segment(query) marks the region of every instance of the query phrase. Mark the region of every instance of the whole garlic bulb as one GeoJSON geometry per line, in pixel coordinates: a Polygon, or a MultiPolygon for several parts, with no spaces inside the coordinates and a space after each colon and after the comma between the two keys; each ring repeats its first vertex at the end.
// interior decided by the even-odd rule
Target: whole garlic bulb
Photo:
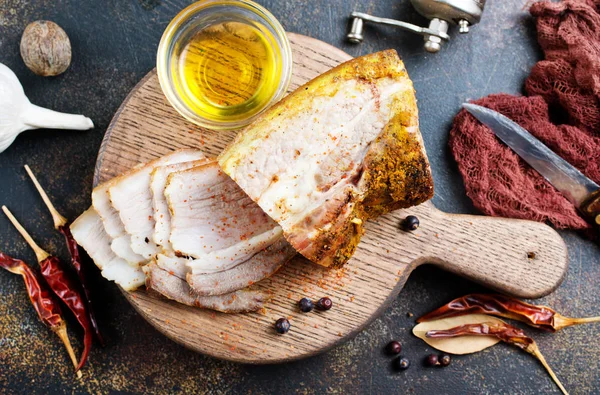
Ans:
{"type": "Polygon", "coordinates": [[[70,41],[65,31],[54,22],[41,20],[30,23],[25,29],[22,36],[20,46],[20,50],[22,58],[27,67],[36,74],[42,76],[55,76],[64,72],[69,66],[71,62],[71,46],[70,41]]]}
{"type": "Polygon", "coordinates": [[[16,75],[6,66],[0,63],[0,153],[10,146],[18,134],[26,130],[42,128],[55,129],[63,129],[84,130],[93,128],[93,122],[88,118],[81,115],[67,114],[58,112],[37,106],[31,103],[26,96],[22,87],[16,75]]]}

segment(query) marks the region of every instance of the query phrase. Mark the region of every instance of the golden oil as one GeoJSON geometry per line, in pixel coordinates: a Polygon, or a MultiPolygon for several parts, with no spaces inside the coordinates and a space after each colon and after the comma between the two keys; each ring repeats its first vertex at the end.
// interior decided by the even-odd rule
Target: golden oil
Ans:
{"type": "Polygon", "coordinates": [[[251,117],[265,108],[277,92],[282,71],[281,58],[278,47],[271,44],[274,40],[267,29],[261,29],[249,24],[231,21],[212,25],[198,32],[187,42],[180,55],[171,65],[176,89],[180,97],[193,112],[209,121],[223,122],[241,120],[251,117]]]}

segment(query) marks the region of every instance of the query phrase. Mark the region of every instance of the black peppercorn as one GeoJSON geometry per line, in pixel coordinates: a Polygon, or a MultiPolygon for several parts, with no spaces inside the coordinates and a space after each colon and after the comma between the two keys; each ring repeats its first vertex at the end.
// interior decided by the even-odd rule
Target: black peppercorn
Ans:
{"type": "Polygon", "coordinates": [[[444,354],[439,357],[439,362],[441,366],[447,366],[451,363],[451,359],[450,355],[444,354]]]}
{"type": "Polygon", "coordinates": [[[331,309],[333,304],[330,298],[326,297],[322,297],[324,298],[319,299],[316,305],[317,309],[324,311],[329,310],[331,309]]]}
{"type": "Polygon", "coordinates": [[[402,222],[402,226],[404,230],[408,231],[412,231],[416,230],[419,226],[420,224],[419,220],[416,216],[412,215],[408,215],[402,222]]]}
{"type": "Polygon", "coordinates": [[[430,354],[426,359],[426,362],[428,366],[436,366],[439,364],[439,360],[438,356],[434,354],[430,354]]]}
{"type": "Polygon", "coordinates": [[[275,325],[275,329],[279,334],[283,334],[287,333],[290,329],[291,326],[287,318],[281,318],[276,321],[275,325]]]}
{"type": "Polygon", "coordinates": [[[309,299],[307,298],[302,298],[299,302],[298,304],[301,311],[304,312],[309,312],[313,310],[314,306],[313,302],[309,299]]]}
{"type": "Polygon", "coordinates": [[[400,357],[394,360],[394,367],[398,370],[404,370],[408,369],[410,365],[410,361],[406,358],[402,357],[400,357]]]}
{"type": "Polygon", "coordinates": [[[391,341],[386,347],[386,352],[390,355],[399,355],[402,350],[402,344],[397,341],[391,341]]]}

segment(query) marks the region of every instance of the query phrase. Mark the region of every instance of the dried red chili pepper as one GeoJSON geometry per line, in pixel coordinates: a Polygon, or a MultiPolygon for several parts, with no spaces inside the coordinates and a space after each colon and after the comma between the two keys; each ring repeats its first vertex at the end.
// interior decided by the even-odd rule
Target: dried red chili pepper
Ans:
{"type": "Polygon", "coordinates": [[[26,170],[52,216],[55,228],[64,236],[69,251],[71,256],[71,263],[76,272],[82,289],[83,289],[87,305],[88,317],[92,326],[97,339],[102,346],[104,343],[94,312],[90,289],[86,277],[79,250],[77,243],[74,239],[67,224],[67,219],[60,214],[55,208],[47,195],[28,165],[24,165],[26,170]]]}
{"type": "Polygon", "coordinates": [[[89,320],[86,306],[84,300],[77,289],[76,284],[72,281],[67,272],[64,271],[58,258],[54,256],[48,256],[39,262],[42,274],[55,294],[68,306],[84,330],[84,349],[79,362],[78,369],[83,367],[91,350],[93,331],[91,324],[89,320]]]}
{"type": "Polygon", "coordinates": [[[436,310],[425,315],[419,318],[416,322],[422,322],[462,315],[471,314],[487,314],[517,320],[525,323],[531,326],[554,332],[569,326],[594,322],[600,322],[600,317],[578,318],[571,318],[560,315],[550,308],[545,306],[538,306],[526,303],[519,300],[502,295],[496,294],[470,294],[454,300],[436,310]]]}
{"type": "Polygon", "coordinates": [[[42,275],[45,279],[52,290],[70,309],[84,330],[84,349],[76,370],[82,369],[86,361],[90,351],[92,343],[93,331],[89,318],[85,302],[81,296],[75,283],[70,279],[69,275],[62,267],[60,261],[57,257],[52,256],[38,246],[31,237],[11,213],[6,206],[1,206],[4,212],[15,227],[21,234],[34,251],[40,265],[42,275]]]}
{"type": "Polygon", "coordinates": [[[495,322],[485,322],[487,323],[473,324],[467,324],[444,330],[431,330],[426,333],[426,337],[433,338],[444,338],[460,336],[475,335],[493,336],[498,338],[502,341],[515,345],[525,350],[525,349],[536,342],[530,338],[520,329],[507,324],[502,324],[495,322]]]}
{"type": "MultiPolygon", "coordinates": [[[[22,276],[24,280],[30,300],[42,322],[49,327],[53,332],[57,334],[64,344],[75,368],[78,369],[78,363],[67,334],[66,325],[62,317],[61,311],[60,307],[54,298],[47,286],[36,272],[23,261],[12,258],[4,253],[0,252],[0,266],[10,272],[22,276]]],[[[80,371],[77,371],[78,377],[82,376],[80,371]]]]}
{"type": "Polygon", "coordinates": [[[460,336],[493,336],[506,343],[514,345],[529,353],[538,359],[542,364],[550,375],[553,380],[564,394],[568,394],[564,387],[545,360],[534,340],[526,335],[522,330],[505,323],[489,322],[491,323],[469,324],[445,330],[432,330],[427,332],[426,336],[430,338],[448,338],[460,336]]]}
{"type": "Polygon", "coordinates": [[[58,227],[59,232],[63,234],[71,256],[71,263],[75,270],[78,276],[80,284],[84,292],[86,299],[88,316],[95,335],[100,344],[104,346],[104,341],[99,329],[93,308],[90,290],[86,279],[84,270],[79,252],[78,244],[74,239],[67,225],[58,227]]]}

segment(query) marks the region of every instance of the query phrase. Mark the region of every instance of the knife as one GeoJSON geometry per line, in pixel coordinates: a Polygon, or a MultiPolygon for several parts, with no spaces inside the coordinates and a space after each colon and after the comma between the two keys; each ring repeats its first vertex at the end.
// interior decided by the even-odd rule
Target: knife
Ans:
{"type": "Polygon", "coordinates": [[[570,201],[574,204],[587,221],[595,227],[600,236],[600,186],[584,175],[577,169],[559,156],[518,124],[501,114],[482,106],[464,102],[463,107],[483,124],[490,128],[497,137],[507,145],[532,167],[538,172],[570,201]]]}

